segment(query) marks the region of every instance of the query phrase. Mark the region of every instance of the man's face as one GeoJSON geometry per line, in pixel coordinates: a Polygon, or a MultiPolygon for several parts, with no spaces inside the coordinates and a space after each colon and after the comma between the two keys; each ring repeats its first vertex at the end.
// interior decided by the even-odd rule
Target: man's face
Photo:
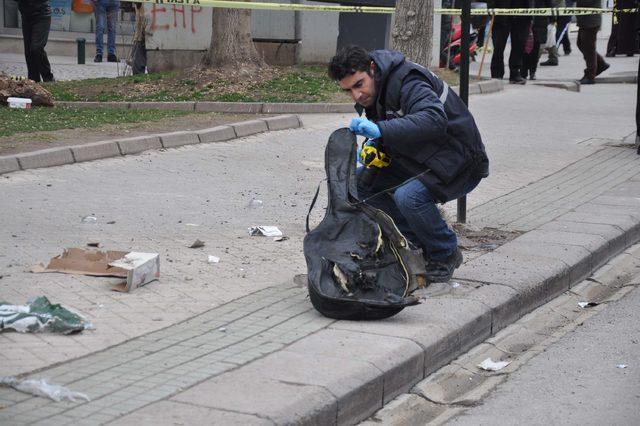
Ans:
{"type": "Polygon", "coordinates": [[[357,71],[353,74],[349,75],[338,81],[338,84],[343,91],[348,93],[355,102],[366,108],[371,107],[374,103],[376,99],[376,95],[375,82],[372,76],[375,65],[372,62],[371,75],[363,71],[357,71]]]}

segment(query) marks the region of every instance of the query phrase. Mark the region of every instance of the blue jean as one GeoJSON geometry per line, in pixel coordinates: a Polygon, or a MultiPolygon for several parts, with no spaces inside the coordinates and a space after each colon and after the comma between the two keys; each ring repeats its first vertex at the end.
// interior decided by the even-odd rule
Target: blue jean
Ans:
{"type": "MultiPolygon", "coordinates": [[[[422,248],[427,258],[436,261],[443,261],[457,250],[457,236],[447,225],[436,205],[436,201],[421,181],[416,178],[406,182],[396,189],[393,194],[389,193],[381,194],[367,201],[368,204],[384,211],[391,216],[404,236],[417,246],[422,248]]],[[[459,198],[473,190],[480,183],[480,178],[471,178],[467,184],[462,194],[455,194],[455,198],[459,198]]],[[[369,189],[358,185],[358,198],[364,199],[374,194],[369,189]]],[[[362,167],[357,173],[361,173],[362,167]]]]}
{"type": "Polygon", "coordinates": [[[105,20],[107,27],[107,38],[108,54],[116,54],[116,49],[115,45],[117,13],[120,5],[119,0],[95,0],[93,4],[96,21],[96,32],[95,36],[96,52],[97,55],[103,55],[103,38],[105,26],[105,20]]]}

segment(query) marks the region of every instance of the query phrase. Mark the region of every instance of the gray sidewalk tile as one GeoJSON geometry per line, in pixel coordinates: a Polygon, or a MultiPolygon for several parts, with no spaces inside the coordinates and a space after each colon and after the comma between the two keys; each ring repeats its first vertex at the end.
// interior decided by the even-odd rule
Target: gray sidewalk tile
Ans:
{"type": "Polygon", "coordinates": [[[109,424],[115,426],[135,426],[151,424],[161,424],[165,423],[178,424],[188,424],[197,425],[202,424],[237,425],[257,426],[268,425],[276,425],[272,421],[252,415],[238,413],[213,409],[188,403],[183,403],[172,401],[162,401],[143,408],[133,413],[120,418],[109,424]]]}
{"type": "Polygon", "coordinates": [[[170,148],[200,143],[200,139],[196,133],[189,131],[176,131],[178,132],[165,133],[159,134],[160,139],[161,143],[164,148],[170,148]]]}
{"type": "Polygon", "coordinates": [[[90,161],[104,158],[115,157],[122,155],[116,141],[101,141],[103,142],[90,143],[90,144],[74,146],[70,147],[76,162],[90,161]]]}
{"type": "Polygon", "coordinates": [[[383,374],[383,384],[384,394],[383,399],[385,403],[402,393],[408,391],[412,385],[421,380],[424,369],[424,354],[421,347],[410,340],[378,335],[343,330],[325,329],[311,335],[287,347],[287,352],[293,352],[308,356],[321,356],[352,360],[357,360],[370,363],[378,368],[383,374]]]}
{"type": "Polygon", "coordinates": [[[266,118],[263,120],[267,123],[268,130],[273,131],[287,129],[298,128],[302,126],[297,115],[281,115],[281,116],[266,118]]]}
{"type": "Polygon", "coordinates": [[[337,403],[335,397],[322,387],[305,385],[296,383],[287,383],[247,374],[241,369],[223,374],[193,387],[171,398],[172,402],[180,402],[240,413],[265,417],[278,424],[303,424],[312,422],[316,424],[334,424],[337,413],[337,403]]]}
{"type": "Polygon", "coordinates": [[[9,173],[15,171],[20,170],[20,166],[16,157],[14,156],[2,156],[0,159],[0,174],[9,173]]]}
{"type": "Polygon", "coordinates": [[[25,170],[30,169],[63,165],[73,163],[74,161],[73,155],[70,149],[65,147],[58,148],[54,148],[16,155],[21,169],[25,170]]]}
{"type": "Polygon", "coordinates": [[[242,122],[231,124],[238,138],[239,137],[243,137],[259,133],[268,131],[267,125],[265,121],[261,120],[251,120],[242,122]]]}
{"type": "Polygon", "coordinates": [[[235,138],[236,134],[232,126],[218,126],[212,128],[204,129],[197,132],[198,137],[199,136],[201,143],[219,142],[229,140],[235,138]]]}
{"type": "Polygon", "coordinates": [[[158,149],[163,148],[159,137],[154,135],[155,136],[143,136],[118,140],[117,142],[121,152],[123,156],[124,155],[136,154],[144,151],[154,149],[158,149]]]}

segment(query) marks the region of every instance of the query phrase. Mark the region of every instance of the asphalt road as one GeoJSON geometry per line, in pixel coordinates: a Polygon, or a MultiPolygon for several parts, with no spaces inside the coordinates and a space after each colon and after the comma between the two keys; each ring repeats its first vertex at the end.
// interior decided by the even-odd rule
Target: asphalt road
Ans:
{"type": "MultiPolygon", "coordinates": [[[[609,305],[606,309],[589,319],[515,372],[486,399],[482,405],[470,409],[446,424],[461,426],[466,425],[636,425],[640,423],[640,309],[640,288],[636,288],[622,299],[609,305]]],[[[640,284],[640,274],[631,283],[640,284]]]]}

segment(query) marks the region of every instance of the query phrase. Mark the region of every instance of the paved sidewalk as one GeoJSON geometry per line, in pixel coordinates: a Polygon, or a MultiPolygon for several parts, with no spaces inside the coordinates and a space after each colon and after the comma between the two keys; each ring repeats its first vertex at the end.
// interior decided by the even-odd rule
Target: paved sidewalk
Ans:
{"type": "MultiPolygon", "coordinates": [[[[305,288],[291,278],[306,271],[301,248],[306,210],[317,183],[323,178],[323,149],[330,132],[347,124],[352,114],[303,115],[304,128],[257,135],[229,142],[197,145],[87,163],[16,172],[0,177],[0,206],[0,299],[22,304],[31,296],[42,295],[84,313],[97,329],[74,336],[0,333],[0,375],[30,374],[88,393],[92,402],[58,403],[0,388],[0,423],[17,424],[135,424],[159,423],[284,424],[288,423],[351,424],[362,419],[467,348],[483,340],[530,309],[550,299],[640,237],[640,159],[630,147],[616,146],[635,129],[632,112],[636,94],[623,85],[595,85],[577,93],[530,85],[508,88],[502,93],[471,98],[471,106],[492,160],[492,173],[469,198],[469,225],[507,227],[526,233],[492,252],[469,252],[466,263],[456,272],[457,289],[448,284],[429,286],[424,303],[407,309],[389,320],[361,323],[329,320],[318,315],[308,301],[305,288]],[[127,295],[109,291],[114,279],[55,274],[31,274],[25,271],[33,264],[59,254],[64,247],[82,246],[97,239],[105,248],[161,252],[161,279],[127,295]],[[290,239],[282,242],[247,235],[248,225],[278,225],[290,239]],[[80,219],[91,212],[98,216],[98,224],[82,224],[80,219]],[[203,249],[187,248],[197,237],[207,243],[203,249]],[[219,265],[206,264],[208,254],[221,257],[219,265]],[[263,208],[251,208],[253,198],[263,201],[263,208]],[[552,196],[557,190],[567,192],[561,201],[552,196]]],[[[319,208],[312,220],[315,224],[323,214],[319,208]]]]}
{"type": "MultiPolygon", "coordinates": [[[[106,62],[98,63],[94,63],[92,56],[87,56],[85,65],[78,65],[76,57],[58,56],[48,56],[55,79],[60,81],[67,80],[77,80],[106,77],[104,78],[111,78],[123,75],[125,67],[122,63],[112,63],[106,62]]],[[[24,55],[9,53],[0,53],[0,71],[9,75],[24,76],[28,75],[24,55]]]]}

